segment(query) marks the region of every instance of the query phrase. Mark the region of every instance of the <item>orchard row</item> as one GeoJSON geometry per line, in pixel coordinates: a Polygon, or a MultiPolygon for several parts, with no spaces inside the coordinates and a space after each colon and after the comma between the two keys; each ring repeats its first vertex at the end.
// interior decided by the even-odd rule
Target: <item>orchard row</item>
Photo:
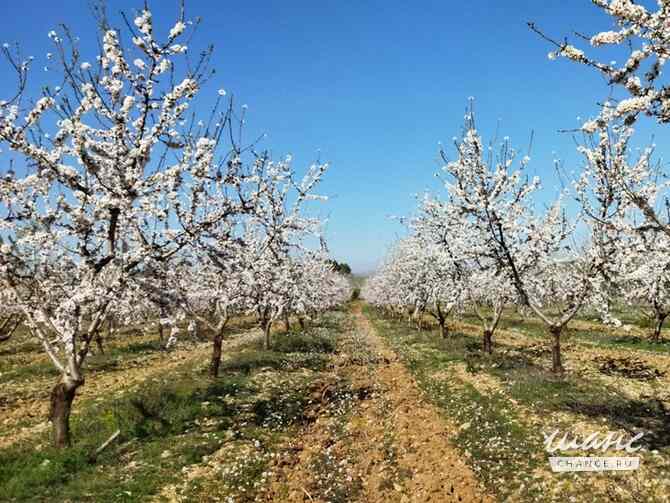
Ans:
{"type": "Polygon", "coordinates": [[[205,116],[198,118],[194,105],[202,87],[215,74],[209,67],[211,47],[199,53],[188,48],[198,24],[186,19],[182,5],[181,16],[163,38],[155,32],[151,11],[143,10],[121,30],[113,29],[103,11],[98,9],[99,53],[88,60],[83,54],[96,43],[82,44],[65,26],[48,34],[53,47],[48,55],[47,79],[37,100],[30,97],[34,58],[23,58],[19,46],[4,44],[2,51],[16,74],[17,91],[0,103],[0,145],[9,151],[10,163],[0,175],[0,338],[8,339],[21,322],[38,342],[62,377],[51,393],[51,416],[56,446],[70,444],[69,416],[77,390],[85,383],[86,363],[93,344],[103,345],[103,326],[159,321],[162,330],[169,330],[168,348],[176,341],[180,319],[199,320],[213,335],[211,375],[218,374],[224,330],[232,315],[255,315],[265,334],[265,344],[269,347],[271,324],[294,315],[302,319],[328,309],[350,296],[348,279],[335,272],[320,232],[321,221],[309,215],[312,201],[323,199],[314,192],[328,166],[317,163],[302,178],[296,175],[289,158],[278,161],[243,138],[245,106],[237,109],[221,89],[212,99],[205,116]]]}
{"type": "Polygon", "coordinates": [[[551,341],[553,372],[562,372],[561,335],[572,318],[587,310],[599,314],[606,323],[620,324],[613,309],[632,305],[652,319],[654,341],[660,339],[662,326],[670,311],[670,204],[667,179],[653,160],[653,145],[641,151],[632,148],[635,124],[645,115],[664,125],[670,121],[670,88],[664,83],[662,70],[670,55],[670,1],[661,0],[655,13],[629,0],[593,0],[612,20],[616,30],[598,33],[588,39],[593,51],[604,45],[627,56],[623,64],[604,63],[565,41],[556,42],[531,23],[529,27],[554,46],[549,59],[566,58],[603,74],[612,88],[598,115],[574,131],[583,160],[581,173],[557,200],[548,204],[541,198],[541,179],[526,174],[530,158],[518,154],[506,138],[501,144],[485,144],[477,129],[471,104],[461,139],[456,141],[454,160],[442,149],[444,196],[425,196],[419,203],[415,217],[406,219],[410,235],[396,244],[375,276],[366,284],[365,299],[388,310],[417,317],[426,313],[434,316],[446,337],[448,315],[472,309],[483,323],[483,350],[492,351],[492,339],[506,306],[514,306],[542,320],[551,341]],[[577,200],[580,210],[568,217],[567,201],[577,200]]]}

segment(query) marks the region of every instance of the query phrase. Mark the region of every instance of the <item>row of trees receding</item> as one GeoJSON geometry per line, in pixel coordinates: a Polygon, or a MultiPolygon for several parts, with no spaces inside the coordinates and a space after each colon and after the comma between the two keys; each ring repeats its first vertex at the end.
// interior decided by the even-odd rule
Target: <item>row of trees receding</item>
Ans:
{"type": "Polygon", "coordinates": [[[328,166],[316,163],[303,178],[296,175],[289,158],[276,161],[243,137],[245,106],[238,110],[220,89],[201,118],[193,108],[204,85],[215,74],[210,68],[211,46],[198,53],[189,46],[199,22],[186,19],[183,4],[177,22],[161,35],[148,9],[141,10],[132,20],[123,16],[120,28],[114,28],[102,8],[96,11],[99,28],[98,53],[86,56],[95,43],[82,44],[65,26],[49,33],[53,47],[47,57],[48,81],[41,86],[38,97],[31,99],[34,58],[22,56],[19,46],[5,44],[1,50],[17,76],[17,90],[0,103],[0,145],[10,153],[0,171],[0,338],[10,338],[20,321],[39,342],[61,376],[51,392],[51,415],[55,444],[60,447],[70,444],[69,418],[73,400],[86,378],[86,362],[94,343],[104,348],[105,327],[158,320],[161,334],[169,329],[168,347],[175,343],[181,319],[197,320],[213,334],[211,375],[218,373],[226,324],[234,314],[255,314],[264,332],[268,348],[272,324],[293,314],[303,320],[349,297],[349,282],[334,270],[320,233],[320,220],[309,215],[310,201],[323,199],[314,192],[328,166]]]}
{"type": "Polygon", "coordinates": [[[604,63],[565,41],[556,41],[529,22],[530,28],[554,46],[549,59],[566,58],[600,72],[606,77],[613,90],[597,114],[574,133],[584,160],[581,173],[553,204],[540,204],[541,180],[527,176],[528,157],[518,154],[507,139],[500,144],[485,144],[477,130],[472,105],[467,112],[463,135],[456,143],[454,160],[443,149],[440,153],[445,163],[440,177],[445,180],[445,197],[426,196],[419,203],[416,217],[407,220],[410,236],[397,243],[373,278],[368,281],[364,294],[369,301],[399,314],[419,315],[427,312],[438,320],[443,335],[447,335],[447,314],[472,310],[482,321],[483,350],[492,351],[492,339],[505,307],[514,305],[544,323],[551,344],[553,372],[562,372],[561,333],[577,314],[587,309],[598,312],[607,323],[620,324],[612,307],[632,306],[647,315],[653,323],[653,340],[660,340],[662,326],[670,311],[670,203],[667,178],[652,158],[653,146],[636,152],[631,146],[636,122],[645,115],[665,125],[670,119],[670,87],[662,82],[664,66],[670,55],[670,2],[661,1],[655,13],[629,0],[592,0],[613,19],[615,29],[587,38],[593,48],[610,45],[625,53],[624,64],[604,63]],[[568,218],[565,208],[569,197],[579,202],[580,210],[568,218]]]}

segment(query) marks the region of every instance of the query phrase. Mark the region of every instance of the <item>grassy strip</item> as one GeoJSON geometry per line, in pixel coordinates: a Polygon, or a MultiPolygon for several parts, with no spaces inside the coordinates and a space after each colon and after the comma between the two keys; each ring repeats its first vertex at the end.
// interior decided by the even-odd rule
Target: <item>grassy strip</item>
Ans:
{"type": "MultiPolygon", "coordinates": [[[[147,340],[145,341],[135,341],[128,344],[108,347],[104,353],[97,353],[89,356],[86,362],[86,367],[88,371],[96,372],[122,370],[126,365],[128,357],[142,357],[162,350],[159,340],[147,340]]],[[[9,361],[3,364],[0,360],[0,384],[10,382],[33,379],[37,377],[56,377],[60,374],[49,360],[25,365],[19,365],[15,362],[9,361]]]]}
{"type": "MultiPolygon", "coordinates": [[[[40,344],[30,334],[24,327],[20,327],[15,336],[6,343],[0,346],[0,384],[14,381],[28,380],[37,377],[57,377],[58,373],[47,359],[40,344]],[[36,357],[43,357],[43,361],[39,362],[30,361],[36,357]]],[[[154,327],[156,333],[150,336],[145,335],[143,324],[130,327],[125,327],[116,330],[110,339],[103,335],[104,347],[104,353],[99,353],[94,346],[95,354],[90,354],[85,363],[88,370],[95,372],[120,369],[124,369],[124,359],[133,356],[142,357],[162,349],[162,344],[158,337],[158,329],[154,327]]],[[[228,334],[232,334],[255,327],[257,323],[251,319],[241,317],[232,319],[227,328],[228,334]]],[[[208,331],[201,326],[200,336],[205,336],[208,331]]],[[[182,334],[186,334],[186,323],[182,323],[182,334]]]]}
{"type": "Polygon", "coordinates": [[[445,340],[433,332],[417,333],[403,323],[383,319],[372,309],[368,307],[365,313],[372,321],[377,330],[400,356],[416,378],[419,385],[447,417],[459,426],[459,430],[453,440],[456,446],[462,450],[472,468],[488,489],[502,500],[514,496],[529,501],[541,494],[541,488],[533,473],[543,459],[537,454],[543,452],[541,432],[530,429],[522,422],[505,397],[496,394],[484,395],[467,383],[458,382],[449,369],[456,363],[468,363],[468,347],[479,342],[473,337],[459,334],[445,340]],[[445,372],[449,375],[449,379],[437,376],[445,372]]]}
{"type": "Polygon", "coordinates": [[[667,472],[670,452],[670,437],[667,412],[662,403],[652,395],[657,386],[653,381],[648,382],[650,396],[630,397],[622,390],[605,384],[597,375],[597,369],[587,375],[575,372],[559,378],[535,362],[543,349],[498,344],[493,355],[482,354],[478,337],[458,333],[448,340],[442,340],[437,331],[418,333],[403,323],[382,318],[375,310],[368,308],[367,312],[380,333],[387,338],[415,375],[420,385],[449,418],[461,427],[454,442],[469,455],[469,462],[490,491],[504,500],[590,501],[598,497],[606,497],[614,501],[627,501],[631,494],[645,495],[651,501],[663,491],[663,480],[655,474],[667,472]],[[542,434],[554,429],[571,432],[575,419],[594,425],[596,431],[645,431],[645,446],[650,451],[640,452],[647,472],[636,477],[626,474],[553,474],[543,477],[538,470],[547,469],[547,457],[542,444],[542,434]],[[462,373],[456,372],[456,364],[463,366],[471,378],[464,379],[462,373]],[[489,382],[497,383],[491,387],[484,386],[489,382]],[[485,385],[475,387],[480,382],[485,385]]]}
{"type": "Polygon", "coordinates": [[[310,497],[323,501],[327,501],[331,503],[346,503],[357,500],[363,488],[361,474],[353,471],[351,440],[346,429],[351,413],[352,398],[347,396],[342,396],[340,402],[343,406],[328,426],[328,435],[332,443],[310,460],[309,468],[313,478],[307,489],[310,497]]]}
{"type": "Polygon", "coordinates": [[[48,438],[43,436],[26,445],[0,450],[0,494],[7,501],[144,501],[148,496],[156,494],[164,485],[181,481],[181,468],[200,461],[223,447],[242,452],[251,447],[260,454],[246,469],[234,472],[245,480],[220,489],[219,496],[229,493],[242,501],[251,494],[262,476],[268,453],[278,441],[279,435],[306,420],[304,413],[309,407],[310,386],[327,357],[322,351],[335,347],[332,339],[338,335],[332,332],[325,336],[297,338],[288,342],[289,336],[275,336],[278,351],[266,352],[247,349],[230,357],[220,379],[212,380],[204,376],[202,365],[186,364],[177,371],[147,382],[139,388],[115,398],[103,397],[88,404],[73,420],[73,433],[76,443],[70,450],[58,451],[48,447],[48,438]],[[90,454],[116,429],[123,431],[120,443],[103,452],[95,464],[89,461],[90,454]],[[294,351],[298,339],[301,352],[294,351]]]}
{"type": "MultiPolygon", "coordinates": [[[[327,417],[326,425],[328,442],[326,447],[309,460],[309,471],[312,475],[305,489],[310,500],[327,501],[333,503],[346,503],[359,500],[363,487],[363,474],[355,470],[357,454],[348,426],[357,400],[362,396],[356,394],[366,390],[352,390],[350,386],[348,389],[341,388],[331,396],[332,403],[321,417],[327,417]]],[[[353,327],[351,318],[347,318],[346,329],[338,340],[337,350],[340,355],[346,355],[346,360],[341,363],[346,366],[351,365],[366,366],[371,373],[379,357],[366,345],[361,344],[353,327]]],[[[338,375],[337,379],[343,379],[343,375],[338,375]]]]}
{"type": "Polygon", "coordinates": [[[619,335],[609,334],[605,331],[589,331],[570,329],[567,334],[570,341],[586,344],[609,349],[614,349],[640,351],[646,351],[654,353],[665,354],[670,355],[670,340],[663,340],[659,342],[654,342],[648,339],[643,338],[630,335],[619,335]]]}
{"type": "MultiPolygon", "coordinates": [[[[670,340],[664,339],[659,342],[653,342],[647,337],[643,337],[626,333],[620,329],[613,333],[612,329],[603,325],[601,329],[596,328],[589,330],[570,328],[569,324],[562,338],[564,343],[579,343],[599,347],[604,349],[646,351],[662,354],[670,354],[670,340]]],[[[547,342],[549,341],[548,333],[544,324],[539,320],[532,318],[522,318],[510,316],[501,320],[499,328],[503,330],[517,331],[529,337],[547,342]]],[[[464,323],[480,326],[479,319],[470,315],[466,315],[460,318],[464,323]]],[[[583,320],[597,323],[599,320],[583,320]]],[[[639,328],[646,328],[641,324],[639,328]]]]}

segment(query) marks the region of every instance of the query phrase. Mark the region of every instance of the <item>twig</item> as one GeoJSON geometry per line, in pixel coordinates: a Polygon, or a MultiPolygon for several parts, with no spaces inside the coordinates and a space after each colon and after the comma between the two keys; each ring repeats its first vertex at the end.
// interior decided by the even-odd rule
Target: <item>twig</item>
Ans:
{"type": "Polygon", "coordinates": [[[91,463],[95,463],[99,455],[120,435],[121,431],[118,430],[110,436],[95,452],[90,458],[89,460],[91,463]]]}
{"type": "Polygon", "coordinates": [[[308,496],[310,501],[314,501],[312,497],[308,491],[303,487],[301,487],[302,491],[308,496]]]}

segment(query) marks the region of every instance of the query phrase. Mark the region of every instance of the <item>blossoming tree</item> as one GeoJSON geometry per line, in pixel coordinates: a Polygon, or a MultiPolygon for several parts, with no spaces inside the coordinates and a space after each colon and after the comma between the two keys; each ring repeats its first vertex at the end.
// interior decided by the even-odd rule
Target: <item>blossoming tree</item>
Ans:
{"type": "MultiPolygon", "coordinates": [[[[668,45],[670,41],[670,13],[667,2],[660,1],[656,10],[630,0],[592,0],[610,18],[615,28],[584,37],[590,48],[577,48],[566,40],[559,42],[548,36],[532,23],[531,28],[556,48],[549,55],[550,59],[564,58],[596,70],[606,78],[613,91],[603,104],[597,117],[584,123],[581,128],[586,136],[579,149],[585,155],[586,163],[577,185],[580,200],[585,211],[610,236],[599,244],[611,259],[605,264],[607,280],[626,302],[649,307],[648,315],[653,321],[653,338],[657,339],[667,315],[665,243],[670,235],[670,219],[668,215],[668,183],[664,182],[659,169],[651,163],[652,148],[647,148],[633,161],[629,160],[630,144],[634,132],[632,126],[645,115],[662,124],[670,122],[670,88],[665,80],[663,70],[668,58],[668,45]],[[621,64],[597,56],[598,48],[623,52],[625,56],[621,64]],[[593,205],[603,204],[607,200],[608,210],[604,212],[593,211],[593,205]]],[[[612,322],[619,322],[614,317],[607,315],[612,322]]]]}
{"type": "Polygon", "coordinates": [[[8,341],[15,333],[21,324],[22,318],[20,311],[17,306],[13,305],[11,299],[11,295],[5,292],[0,292],[0,302],[2,306],[0,309],[0,343],[8,341]]]}
{"type": "MultiPolygon", "coordinates": [[[[522,173],[529,159],[522,158],[519,169],[514,169],[516,153],[511,147],[508,140],[504,141],[496,156],[486,150],[476,129],[473,114],[469,113],[466,118],[464,138],[457,144],[457,158],[450,162],[443,150],[449,203],[457,214],[462,215],[462,223],[474,234],[473,245],[494,261],[513,286],[521,304],[530,309],[548,328],[552,341],[552,371],[562,372],[560,337],[566,325],[588,302],[594,302],[600,291],[600,272],[605,258],[599,253],[600,248],[587,244],[582,250],[569,250],[566,244],[574,226],[569,225],[557,202],[543,214],[534,211],[533,194],[540,186],[539,178],[528,180],[522,173]],[[549,307],[558,310],[557,314],[550,314],[549,307]]],[[[590,239],[596,240],[600,234],[593,232],[590,239]]]]}
{"type": "Polygon", "coordinates": [[[441,254],[448,258],[451,272],[449,281],[443,281],[453,299],[458,294],[458,304],[473,310],[483,326],[482,341],[483,350],[491,354],[493,336],[497,328],[505,306],[511,302],[514,297],[514,290],[508,278],[501,269],[499,264],[491,258],[490,251],[482,240],[482,233],[473,232],[467,221],[467,215],[447,201],[441,201],[437,198],[426,196],[420,204],[418,216],[412,222],[414,233],[426,242],[438,247],[441,254]]]}
{"type": "Polygon", "coordinates": [[[363,293],[364,298],[375,305],[407,312],[410,318],[414,318],[417,324],[417,328],[421,330],[423,325],[421,317],[425,314],[432,316],[439,325],[442,337],[446,338],[449,334],[448,320],[451,314],[462,309],[465,296],[464,286],[468,276],[467,269],[439,244],[428,240],[423,236],[413,234],[397,243],[377,273],[367,281],[363,293]]]}
{"type": "MultiPolygon", "coordinates": [[[[630,127],[610,123],[595,134],[588,136],[579,149],[585,160],[581,176],[575,185],[584,212],[608,233],[608,240],[599,244],[609,259],[605,264],[607,282],[618,297],[626,304],[642,310],[653,326],[652,339],[659,340],[663,324],[670,313],[668,298],[668,269],[670,265],[668,251],[669,238],[659,225],[654,213],[645,212],[640,209],[640,199],[645,200],[644,207],[662,199],[667,187],[652,160],[653,147],[646,148],[632,160],[629,143],[633,133],[630,127]],[[609,207],[606,212],[596,210],[604,206],[609,207]]],[[[606,313],[606,320],[620,325],[619,320],[610,313],[606,313]]]]}
{"type": "MultiPolygon", "coordinates": [[[[670,123],[670,88],[664,77],[663,69],[668,59],[670,42],[670,13],[667,2],[661,0],[656,11],[630,0],[591,0],[610,17],[614,25],[614,30],[599,32],[589,37],[585,37],[592,49],[579,49],[566,40],[559,42],[546,35],[531,22],[530,27],[556,48],[548,54],[551,59],[564,58],[596,70],[606,78],[615,93],[602,104],[599,114],[593,119],[586,121],[581,128],[585,134],[598,134],[602,149],[607,147],[603,142],[611,143],[620,155],[625,153],[632,133],[631,127],[643,116],[651,117],[661,124],[670,123]],[[586,54],[599,48],[622,51],[627,55],[621,64],[586,54]],[[612,136],[603,139],[603,134],[612,136]]],[[[627,200],[639,209],[648,227],[670,236],[670,220],[664,209],[668,203],[667,184],[648,177],[649,158],[646,154],[641,156],[638,163],[630,169],[620,169],[628,166],[620,162],[611,164],[614,168],[608,176],[617,188],[616,196],[627,200]],[[664,205],[657,204],[661,198],[664,205]]],[[[596,151],[586,146],[587,150],[596,151]]]]}
{"type": "Polygon", "coordinates": [[[62,379],[52,390],[51,409],[55,445],[61,447],[70,444],[69,421],[71,406],[78,388],[84,384],[84,366],[91,344],[113,306],[127,295],[129,283],[152,263],[165,263],[189,245],[200,229],[228,216],[229,207],[202,220],[197,209],[204,204],[205,188],[218,183],[218,197],[228,200],[224,188],[238,186],[234,165],[224,165],[224,173],[211,173],[222,126],[194,127],[185,115],[208,74],[208,50],[194,64],[183,64],[189,48],[178,41],[186,38],[189,25],[182,14],[165,38],[156,36],[150,11],[144,9],[127,29],[130,43],[123,46],[121,33],[100,20],[100,53],[90,62],[84,59],[77,39],[66,29],[48,34],[55,46],[52,67],[58,85],[46,84],[39,99],[30,102],[25,84],[31,60],[17,60],[18,55],[5,48],[5,54],[19,74],[19,90],[0,104],[0,140],[19,160],[0,179],[0,283],[19,307],[29,330],[40,342],[62,379]]]}

